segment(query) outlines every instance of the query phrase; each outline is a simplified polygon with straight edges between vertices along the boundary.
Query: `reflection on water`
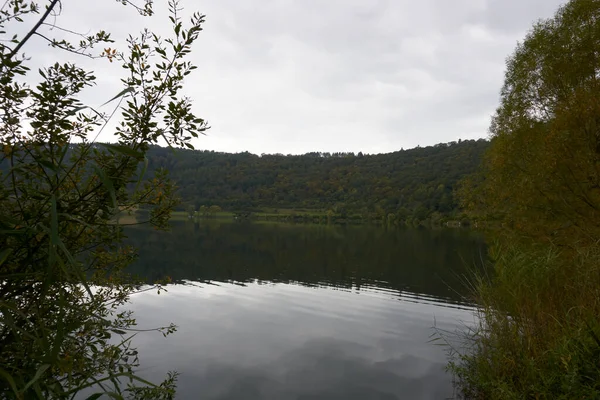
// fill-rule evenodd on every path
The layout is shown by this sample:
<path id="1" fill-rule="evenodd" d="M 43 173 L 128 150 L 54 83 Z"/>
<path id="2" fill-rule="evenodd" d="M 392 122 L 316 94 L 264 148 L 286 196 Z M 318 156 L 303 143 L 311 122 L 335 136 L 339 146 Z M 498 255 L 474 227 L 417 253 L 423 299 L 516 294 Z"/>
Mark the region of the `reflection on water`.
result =
<path id="1" fill-rule="evenodd" d="M 225 224 L 218 226 L 181 223 L 168 234 L 145 230 L 132 230 L 128 235 L 140 250 L 140 259 L 131 270 L 151 280 L 169 275 L 181 283 L 169 286 L 168 294 L 143 293 L 134 297 L 133 304 L 141 328 L 175 322 L 180 328 L 176 334 L 166 339 L 159 335 L 142 335 L 136 340 L 142 356 L 143 376 L 159 379 L 167 370 L 179 370 L 178 399 L 442 399 L 452 396 L 451 378 L 444 372 L 445 350 L 429 342 L 434 327 L 451 330 L 472 320 L 472 310 L 464 301 L 460 278 L 481 254 L 483 245 L 476 235 L 462 231 L 394 230 L 363 227 L 341 228 L 281 225 Z"/>
<path id="2" fill-rule="evenodd" d="M 140 260 L 130 271 L 151 281 L 170 276 L 176 281 L 185 279 L 248 282 L 257 279 L 271 282 L 296 283 L 312 286 L 321 286 L 360 290 L 372 288 L 419 293 L 453 302 L 462 302 L 467 294 L 464 279 L 480 261 L 484 250 L 482 239 L 477 233 L 461 230 L 398 229 L 386 230 L 380 227 L 349 227 L 304 225 L 239 223 L 211 224 L 176 223 L 170 233 L 135 229 L 127 231 L 131 240 L 140 251 Z"/>

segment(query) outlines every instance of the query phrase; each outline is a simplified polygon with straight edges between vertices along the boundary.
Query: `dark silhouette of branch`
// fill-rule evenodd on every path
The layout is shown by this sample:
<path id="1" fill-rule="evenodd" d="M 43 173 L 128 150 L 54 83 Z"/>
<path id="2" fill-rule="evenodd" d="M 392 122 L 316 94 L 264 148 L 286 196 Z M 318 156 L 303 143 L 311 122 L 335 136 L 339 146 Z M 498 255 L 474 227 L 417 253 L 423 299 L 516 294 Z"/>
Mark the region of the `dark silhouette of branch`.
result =
<path id="1" fill-rule="evenodd" d="M 60 0 L 52 0 L 51 4 L 47 8 L 45 12 L 35 25 L 11 52 L 8 56 L 8 60 L 9 59 L 15 56 L 20 50 L 23 46 L 39 28 L 43 24 L 45 20 L 50 14 L 56 5 Z"/>
<path id="2" fill-rule="evenodd" d="M 82 48 L 79 50 L 66 47 L 57 42 L 58 41 L 53 40 L 38 32 L 34 32 L 35 35 L 39 36 L 49 42 L 52 46 L 57 47 L 63 50 L 79 55 L 85 56 L 93 59 L 100 58 L 102 58 L 100 56 L 96 57 L 89 53 L 85 53 Z"/>
<path id="3" fill-rule="evenodd" d="M 68 29 L 64 28 L 59 26 L 54 23 L 49 23 L 45 22 L 42 24 L 48 26 L 52 29 L 56 29 L 79 36 L 84 38 L 89 34 L 85 34 Z"/>

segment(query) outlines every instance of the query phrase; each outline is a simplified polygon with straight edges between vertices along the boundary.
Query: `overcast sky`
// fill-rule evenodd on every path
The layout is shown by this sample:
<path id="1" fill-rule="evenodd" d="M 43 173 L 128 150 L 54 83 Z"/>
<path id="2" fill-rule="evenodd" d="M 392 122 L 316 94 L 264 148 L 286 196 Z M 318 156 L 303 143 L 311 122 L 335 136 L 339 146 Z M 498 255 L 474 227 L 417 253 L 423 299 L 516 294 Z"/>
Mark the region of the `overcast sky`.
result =
<path id="1" fill-rule="evenodd" d="M 198 11 L 206 14 L 206 24 L 191 58 L 199 67 L 186 83 L 186 92 L 194 101 L 195 112 L 211 124 L 209 135 L 194 141 L 196 148 L 231 152 L 248 151 L 255 153 L 303 153 L 311 151 L 347 151 L 377 153 L 458 140 L 486 137 L 490 117 L 497 105 L 506 58 L 537 19 L 551 17 L 563 0 L 189 0 L 182 0 L 186 12 Z M 156 15 L 147 19 L 112 0 L 63 0 L 63 14 L 57 22 L 61 25 L 86 32 L 101 28 L 121 39 L 145 26 L 163 33 L 169 26 L 162 0 L 157 0 Z M 102 60 L 91 64 L 100 80 L 93 98 L 100 104 L 121 90 L 118 75 L 124 71 Z M 45 62 L 56 59 L 57 55 L 39 40 L 29 43 L 26 52 Z"/>

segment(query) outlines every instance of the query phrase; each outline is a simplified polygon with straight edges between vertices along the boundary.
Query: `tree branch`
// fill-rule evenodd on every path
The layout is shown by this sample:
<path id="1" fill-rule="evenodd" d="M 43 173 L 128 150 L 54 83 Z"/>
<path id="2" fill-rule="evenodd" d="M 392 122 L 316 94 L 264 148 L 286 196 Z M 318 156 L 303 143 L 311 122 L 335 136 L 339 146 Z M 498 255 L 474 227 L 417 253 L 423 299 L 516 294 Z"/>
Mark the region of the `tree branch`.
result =
<path id="1" fill-rule="evenodd" d="M 83 52 L 83 50 L 79 51 L 76 50 L 78 49 L 71 49 L 62 45 L 59 43 L 53 40 L 38 32 L 34 32 L 35 35 L 39 36 L 49 42 L 51 46 L 54 46 L 66 51 L 70 52 L 74 54 L 85 56 L 94 59 L 99 58 L 101 57 L 96 57 L 91 54 Z"/>
<path id="2" fill-rule="evenodd" d="M 52 0 L 51 4 L 47 8 L 45 12 L 40 19 L 15 48 L 8 54 L 8 59 L 10 59 L 16 55 L 27 41 L 28 41 L 44 22 L 45 20 L 50 14 L 56 5 L 60 0 Z"/>

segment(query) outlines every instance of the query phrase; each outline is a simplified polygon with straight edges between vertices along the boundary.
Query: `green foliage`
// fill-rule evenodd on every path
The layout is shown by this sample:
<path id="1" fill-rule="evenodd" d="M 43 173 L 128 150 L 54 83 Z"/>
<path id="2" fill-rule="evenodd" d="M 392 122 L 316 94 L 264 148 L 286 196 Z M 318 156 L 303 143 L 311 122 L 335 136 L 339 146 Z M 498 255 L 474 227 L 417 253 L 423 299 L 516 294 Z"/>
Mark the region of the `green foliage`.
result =
<path id="1" fill-rule="evenodd" d="M 148 153 L 150 174 L 155 168 L 167 168 L 179 187 L 178 193 L 184 202 L 205 214 L 202 208 L 217 204 L 227 210 L 234 211 L 285 209 L 317 211 L 331 210 L 336 215 L 360 215 L 363 219 L 376 218 L 380 221 L 388 221 L 388 214 L 393 214 L 397 222 L 406 222 L 410 216 L 422 220 L 439 215 L 449 217 L 459 215 L 454 193 L 455 184 L 466 175 L 473 173 L 481 161 L 482 154 L 489 142 L 480 141 L 463 141 L 385 154 L 356 156 L 351 153 L 311 153 L 299 156 L 269 155 L 258 156 L 248 153 L 231 154 L 206 151 L 179 150 L 174 152 L 164 148 L 152 147 Z"/>
<path id="2" fill-rule="evenodd" d="M 467 338 L 467 350 L 455 355 L 449 369 L 456 375 L 462 395 L 468 399 L 523 399 L 527 398 L 554 399 L 597 398 L 600 394 L 600 321 L 600 271 L 597 252 L 581 251 L 566 260 L 556 248 L 550 248 L 546 245 L 503 242 L 493 246 L 494 277 L 491 281 L 483 278 L 476 282 L 477 300 L 481 307 L 478 314 L 479 324 Z"/>
<path id="3" fill-rule="evenodd" d="M 551 399 L 600 398 L 600 247 L 600 138 L 598 127 L 600 112 L 598 73 L 600 69 L 600 1 L 572 0 L 559 9 L 554 18 L 538 22 L 509 59 L 500 105 L 491 124 L 492 140 L 481 175 L 476 175 L 460 189 L 462 199 L 472 215 L 502 222 L 502 229 L 492 233 L 499 242 L 490 247 L 496 276 L 492 279 L 481 279 L 475 284 L 477 299 L 482 306 L 478 325 L 468 337 L 472 347 L 457 354 L 449 368 L 456 374 L 461 391 L 466 398 L 487 399 Z"/>
<path id="4" fill-rule="evenodd" d="M 148 222 L 157 227 L 165 227 L 175 201 L 173 184 L 164 171 L 157 171 L 150 180 L 137 173 L 149 147 L 161 139 L 175 146 L 186 145 L 206 129 L 204 121 L 194 116 L 189 101 L 179 97 L 183 79 L 195 67 L 184 60 L 201 30 L 203 16 L 195 13 L 186 29 L 181 26 L 177 1 L 170 2 L 170 19 L 173 26 L 173 37 L 164 41 L 147 30 L 128 40 L 128 52 L 120 53 L 106 49 L 99 57 L 121 62 L 127 75 L 122 80 L 125 89 L 114 98 L 123 116 L 115 131 L 116 144 L 99 145 L 89 138 L 107 125 L 112 115 L 99 112 L 79 101 L 82 91 L 94 84 L 94 75 L 73 63 L 56 63 L 40 70 L 37 86 L 27 85 L 34 79 L 19 49 L 35 34 L 64 51 L 92 57 L 94 44 L 111 42 L 110 35 L 102 31 L 75 45 L 63 39 L 53 39 L 40 32 L 49 14 L 58 11 L 57 1 L 44 3 L 20 0 L 8 0 L 0 10 L 0 161 L 5 167 L 0 174 L 0 398 L 71 398 L 85 388 L 93 388 L 113 398 L 173 398 L 176 375 L 171 375 L 159 386 L 145 381 L 134 373 L 138 363 L 137 351 L 131 347 L 131 340 L 137 333 L 132 314 L 124 309 L 129 296 L 139 288 L 126 280 L 123 270 L 135 257 L 134 250 L 122 243 L 123 235 L 117 217 L 120 212 L 145 207 L 150 210 Z M 24 37 L 7 32 L 7 26 L 24 22 L 26 15 L 35 16 L 41 9 L 44 13 Z M 144 16 L 152 13 L 152 1 L 146 1 L 143 6 L 136 7 Z M 166 335 L 174 331 L 175 326 L 156 329 Z"/>
<path id="5" fill-rule="evenodd" d="M 600 2 L 586 0 L 574 0 L 561 7 L 554 18 L 538 22 L 508 60 L 505 83 L 501 93 L 501 104 L 495 115 L 491 126 L 492 142 L 484 162 L 483 182 L 468 205 L 475 206 L 480 199 L 480 206 L 488 213 L 492 211 L 516 230 L 527 235 L 534 235 L 556 243 L 576 242 L 583 244 L 596 242 L 600 234 L 600 137 L 598 133 L 600 109 L 598 72 L 600 68 L 599 48 L 600 38 L 600 24 L 597 20 L 600 13 Z"/>

